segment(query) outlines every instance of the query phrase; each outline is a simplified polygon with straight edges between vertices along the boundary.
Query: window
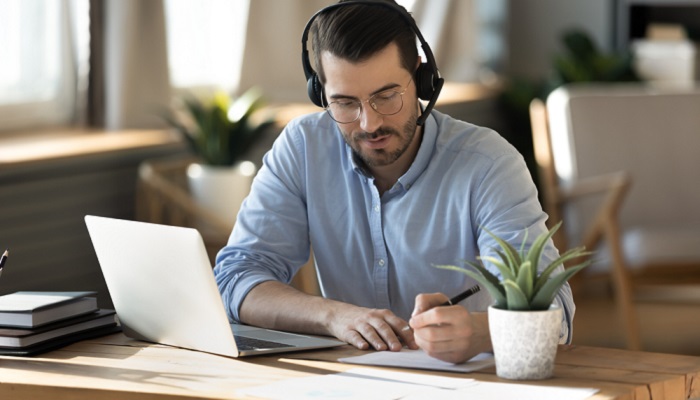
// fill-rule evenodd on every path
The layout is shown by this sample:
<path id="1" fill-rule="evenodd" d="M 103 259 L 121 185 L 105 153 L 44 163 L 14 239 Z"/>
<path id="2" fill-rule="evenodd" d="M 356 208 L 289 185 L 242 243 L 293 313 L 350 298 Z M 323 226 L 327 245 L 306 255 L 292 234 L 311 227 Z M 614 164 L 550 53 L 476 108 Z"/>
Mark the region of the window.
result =
<path id="1" fill-rule="evenodd" d="M 218 88 L 232 93 L 238 88 L 248 13 L 248 0 L 202 0 L 198 1 L 182 0 L 166 0 L 165 4 L 169 65 L 171 84 L 175 89 L 200 90 L 211 91 Z"/>
<path id="2" fill-rule="evenodd" d="M 0 4 L 0 75 L 0 131 L 33 127 L 41 125 L 68 123 L 74 115 L 77 84 L 87 62 L 88 42 L 88 0 L 67 1 L 19 0 L 2 0 Z"/>

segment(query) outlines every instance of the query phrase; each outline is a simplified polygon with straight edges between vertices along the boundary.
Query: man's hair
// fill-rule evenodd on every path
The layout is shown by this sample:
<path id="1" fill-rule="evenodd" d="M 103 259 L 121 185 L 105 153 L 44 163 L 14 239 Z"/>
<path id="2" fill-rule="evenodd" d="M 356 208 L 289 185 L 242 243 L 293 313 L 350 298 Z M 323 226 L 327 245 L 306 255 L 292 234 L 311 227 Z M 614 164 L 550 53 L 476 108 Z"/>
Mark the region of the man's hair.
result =
<path id="1" fill-rule="evenodd" d="M 402 66 L 412 74 L 417 65 L 418 54 L 416 42 L 416 35 L 406 19 L 390 6 L 366 4 L 350 4 L 345 6 L 337 7 L 322 13 L 314 20 L 310 30 L 315 61 L 315 68 L 321 81 L 325 83 L 325 77 L 321 63 L 321 54 L 326 50 L 335 56 L 355 63 L 367 60 L 393 42 L 397 43 Z M 400 7 L 394 0 L 376 0 L 377 3 L 385 2 Z"/>

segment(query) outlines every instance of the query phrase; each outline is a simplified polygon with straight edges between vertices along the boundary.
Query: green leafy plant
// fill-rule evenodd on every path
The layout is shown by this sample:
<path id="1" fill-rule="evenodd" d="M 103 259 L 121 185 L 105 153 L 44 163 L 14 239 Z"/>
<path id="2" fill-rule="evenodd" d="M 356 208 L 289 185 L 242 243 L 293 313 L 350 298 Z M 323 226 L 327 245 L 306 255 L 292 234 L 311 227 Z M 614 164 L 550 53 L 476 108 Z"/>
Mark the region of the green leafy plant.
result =
<path id="1" fill-rule="evenodd" d="M 163 118 L 181 134 L 191 148 L 201 159 L 203 163 L 210 165 L 227 166 L 242 160 L 256 143 L 264 137 L 263 133 L 274 121 L 270 118 L 261 118 L 256 114 L 264 105 L 261 91 L 256 88 L 251 88 L 239 97 L 232 99 L 224 93 L 220 92 L 216 93 L 212 99 L 202 100 L 190 94 L 183 96 L 176 107 L 164 113 Z"/>
<path id="2" fill-rule="evenodd" d="M 559 266 L 573 259 L 590 255 L 583 247 L 573 248 L 563 253 L 540 272 L 538 268 L 544 247 L 561 225 L 561 221 L 549 231 L 537 237 L 527 252 L 525 246 L 527 239 L 526 235 L 519 250 L 486 229 L 484 230 L 496 240 L 500 248 L 494 250 L 498 257 L 490 256 L 481 256 L 477 259 L 490 263 L 496 267 L 500 273 L 501 279 L 478 262 L 464 261 L 474 269 L 450 265 L 433 265 L 437 268 L 456 271 L 466 274 L 481 284 L 492 296 L 496 301 L 495 307 L 500 309 L 515 310 L 547 310 L 552 303 L 558 291 L 566 281 L 590 263 L 589 259 L 562 272 L 552 276 L 555 269 Z"/>

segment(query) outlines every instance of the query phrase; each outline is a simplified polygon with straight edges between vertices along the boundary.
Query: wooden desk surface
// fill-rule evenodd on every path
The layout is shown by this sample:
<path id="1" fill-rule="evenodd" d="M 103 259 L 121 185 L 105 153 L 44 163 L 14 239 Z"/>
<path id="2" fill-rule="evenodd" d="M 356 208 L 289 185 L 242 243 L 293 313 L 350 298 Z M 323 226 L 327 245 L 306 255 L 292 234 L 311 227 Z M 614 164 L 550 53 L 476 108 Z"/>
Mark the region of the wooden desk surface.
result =
<path id="1" fill-rule="evenodd" d="M 28 358 L 0 356 L 0 399 L 60 400 L 65 399 L 89 400 L 110 399 L 228 399 L 239 398 L 236 392 L 239 388 L 261 385 L 283 379 L 338 372 L 358 367 L 335 362 L 336 358 L 361 353 L 349 346 L 333 350 L 234 359 L 159 345 L 154 345 L 128 339 L 120 333 L 97 339 L 78 343 L 40 356 Z M 700 357 L 684 356 L 576 346 L 560 346 L 554 377 L 548 380 L 522 382 L 550 386 L 595 387 L 601 391 L 590 399 L 687 399 L 700 397 Z M 501 381 L 495 374 L 494 368 L 476 373 L 464 374 L 412 370 L 408 372 L 471 378 L 486 381 Z"/>

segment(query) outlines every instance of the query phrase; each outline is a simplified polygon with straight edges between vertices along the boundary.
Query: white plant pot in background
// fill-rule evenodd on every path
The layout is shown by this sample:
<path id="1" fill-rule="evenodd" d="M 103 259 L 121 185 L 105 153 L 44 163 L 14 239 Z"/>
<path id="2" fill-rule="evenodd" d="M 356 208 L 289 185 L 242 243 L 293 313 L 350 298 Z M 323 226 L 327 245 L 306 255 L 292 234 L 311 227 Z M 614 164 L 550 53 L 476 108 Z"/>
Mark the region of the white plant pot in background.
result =
<path id="1" fill-rule="evenodd" d="M 561 328 L 563 310 L 554 304 L 549 310 L 541 311 L 514 311 L 498 309 L 491 306 L 488 310 L 489 325 L 494 352 L 497 376 L 507 379 L 526 380 L 546 379 L 552 376 Z"/>
<path id="2" fill-rule="evenodd" d="M 232 228 L 235 222 L 237 213 L 244 199 L 249 193 L 252 182 L 257 170 L 255 165 L 249 161 L 244 161 L 233 166 L 215 166 L 193 163 L 188 167 L 187 172 L 189 187 L 193 198 L 198 204 L 216 215 L 220 216 L 221 220 Z"/>

